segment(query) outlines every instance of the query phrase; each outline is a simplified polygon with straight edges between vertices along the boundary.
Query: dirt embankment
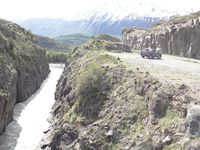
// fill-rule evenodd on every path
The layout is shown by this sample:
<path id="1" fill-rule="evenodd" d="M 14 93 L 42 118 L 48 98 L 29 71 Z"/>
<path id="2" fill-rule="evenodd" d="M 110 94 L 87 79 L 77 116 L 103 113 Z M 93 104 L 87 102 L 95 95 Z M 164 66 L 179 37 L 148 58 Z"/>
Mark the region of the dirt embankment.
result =
<path id="1" fill-rule="evenodd" d="M 199 97 L 200 93 L 200 89 L 194 88 L 180 82 L 171 82 L 166 76 L 163 78 L 155 75 L 150 66 L 153 65 L 155 70 L 158 69 L 160 76 L 162 71 L 158 68 L 163 68 L 162 63 L 154 64 L 154 60 L 146 60 L 142 61 L 138 58 L 129 54 L 117 54 L 115 58 L 112 53 L 107 53 L 92 51 L 76 51 L 66 65 L 63 73 L 57 85 L 57 89 L 55 95 L 56 100 L 52 112 L 52 125 L 46 134 L 39 147 L 46 150 L 64 150 L 68 149 L 95 150 L 125 149 L 129 150 L 180 149 L 199 149 L 200 145 L 198 138 L 200 134 L 200 119 L 199 121 L 200 104 Z"/>

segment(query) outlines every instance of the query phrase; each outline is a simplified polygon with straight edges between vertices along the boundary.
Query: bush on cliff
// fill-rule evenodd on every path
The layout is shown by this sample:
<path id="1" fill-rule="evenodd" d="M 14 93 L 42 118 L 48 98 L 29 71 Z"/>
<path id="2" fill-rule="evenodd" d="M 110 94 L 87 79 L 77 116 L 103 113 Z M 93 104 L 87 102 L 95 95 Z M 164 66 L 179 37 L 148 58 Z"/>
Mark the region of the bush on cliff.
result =
<path id="1" fill-rule="evenodd" d="M 80 114 L 85 117 L 87 123 L 93 122 L 97 117 L 103 103 L 107 96 L 107 92 L 110 88 L 110 79 L 108 75 L 107 76 L 107 72 L 110 68 L 109 62 L 114 62 L 117 60 L 114 58 L 106 54 L 101 54 L 103 55 L 100 55 L 94 59 L 84 67 L 82 69 L 80 74 L 77 79 L 77 83 L 79 99 L 78 104 L 76 110 L 77 114 Z"/>

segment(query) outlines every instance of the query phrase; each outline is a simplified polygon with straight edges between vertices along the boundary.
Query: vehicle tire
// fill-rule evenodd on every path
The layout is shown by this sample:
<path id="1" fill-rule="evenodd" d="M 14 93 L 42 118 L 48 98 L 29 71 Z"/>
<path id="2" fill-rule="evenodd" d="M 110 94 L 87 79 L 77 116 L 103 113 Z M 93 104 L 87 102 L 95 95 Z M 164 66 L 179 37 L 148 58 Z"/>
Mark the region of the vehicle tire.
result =
<path id="1" fill-rule="evenodd" d="M 145 56 L 143 55 L 140 56 L 143 58 L 145 58 Z"/>
<path id="2" fill-rule="evenodd" d="M 161 59 L 162 57 L 162 55 L 160 55 L 159 54 L 158 59 Z"/>

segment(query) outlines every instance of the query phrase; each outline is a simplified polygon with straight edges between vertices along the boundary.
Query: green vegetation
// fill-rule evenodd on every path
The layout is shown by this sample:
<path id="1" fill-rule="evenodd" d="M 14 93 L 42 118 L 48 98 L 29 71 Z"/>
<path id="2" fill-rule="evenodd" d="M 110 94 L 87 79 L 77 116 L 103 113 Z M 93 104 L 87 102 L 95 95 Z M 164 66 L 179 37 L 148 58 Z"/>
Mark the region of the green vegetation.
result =
<path id="1" fill-rule="evenodd" d="M 104 87 L 109 87 L 109 79 L 110 79 L 106 74 L 109 68 L 110 70 L 117 60 L 115 58 L 109 55 L 102 52 L 88 51 L 83 51 L 81 52 L 76 52 L 72 55 L 77 58 L 76 54 L 79 54 L 84 53 L 84 59 L 80 59 L 82 61 L 77 64 L 85 64 L 83 65 L 82 65 L 79 73 L 77 76 L 76 81 L 77 89 L 76 89 L 78 96 L 76 101 L 70 109 L 64 116 L 64 120 L 66 121 L 70 121 L 85 125 L 89 123 L 93 122 L 98 115 L 99 110 L 100 110 L 107 93 L 105 90 L 110 89 Z M 96 54 L 98 55 L 94 55 L 94 53 Z"/>
<path id="2" fill-rule="evenodd" d="M 98 40 L 102 40 L 110 42 L 119 42 L 121 41 L 117 38 L 106 34 L 98 34 L 95 36 L 91 38 Z"/>
<path id="3" fill-rule="evenodd" d="M 142 28 L 133 27 L 135 28 L 123 28 L 122 30 L 122 34 L 127 33 L 131 33 L 132 32 L 146 30 Z"/>
<path id="4" fill-rule="evenodd" d="M 158 121 L 161 123 L 159 123 L 161 126 L 162 127 L 161 130 L 163 133 L 168 132 L 171 130 L 173 130 L 172 125 L 174 125 L 183 121 L 174 110 L 175 109 L 169 108 L 168 107 L 165 117 L 162 118 Z M 163 150 L 171 150 L 178 149 L 179 146 L 180 148 L 179 142 L 178 144 L 178 140 L 177 142 L 175 138 L 173 142 L 174 143 L 167 145 L 166 144 L 163 148 Z"/>
<path id="5" fill-rule="evenodd" d="M 81 124 L 86 124 L 86 118 L 80 114 L 77 114 L 76 110 L 78 106 L 78 105 L 77 101 L 66 114 L 64 114 L 63 118 L 65 122 L 67 122 L 71 120 L 71 122 L 75 122 Z M 68 124 L 69 126 L 72 124 Z"/>
<path id="6" fill-rule="evenodd" d="M 172 125 L 179 121 L 178 119 L 180 118 L 176 112 L 174 112 L 174 110 L 170 108 L 169 109 L 168 107 L 167 112 L 165 116 L 166 117 L 161 118 L 160 120 L 160 124 L 161 124 L 163 128 L 162 127 L 163 132 L 165 129 L 169 129 Z"/>
<path id="7" fill-rule="evenodd" d="M 105 49 L 104 46 L 104 45 L 103 41 L 91 39 L 90 41 L 83 46 L 83 49 L 88 50 L 94 50 Z"/>
<path id="8" fill-rule="evenodd" d="M 11 22 L 1 19 L 0 20 L 0 53 L 5 53 L 10 55 L 15 60 L 13 61 L 18 61 L 25 64 L 30 63 L 35 63 L 31 52 L 37 49 L 40 49 L 35 43 L 36 40 L 34 35 L 32 35 L 30 31 L 27 31 L 23 28 Z"/>
<path id="9" fill-rule="evenodd" d="M 36 35 L 35 36 L 37 45 L 38 45 L 45 49 L 52 51 L 65 51 L 70 49 L 69 45 L 65 44 L 64 42 L 58 41 L 57 40 L 42 36 Z"/>
<path id="10" fill-rule="evenodd" d="M 47 51 L 46 54 L 46 56 L 49 62 L 52 63 L 65 63 L 67 59 L 68 58 L 69 58 L 71 54 L 71 50 L 70 52 L 61 52 L 51 51 Z"/>
<path id="11" fill-rule="evenodd" d="M 193 13 L 189 15 L 182 16 L 178 16 L 180 15 L 170 17 L 170 19 L 168 20 L 162 20 L 153 26 L 151 27 L 158 27 L 162 25 L 166 25 L 164 26 L 168 25 L 172 25 L 181 23 L 185 23 L 189 21 L 189 20 L 196 19 L 199 17 L 200 17 L 200 10 L 199 12 Z"/>
<path id="12" fill-rule="evenodd" d="M 109 68 L 105 66 L 109 66 L 110 68 L 109 62 L 112 63 L 116 59 L 106 54 L 101 54 L 93 59 L 92 60 L 92 61 L 82 68 L 81 72 L 77 79 L 77 83 L 79 98 L 78 104 L 77 113 L 81 112 L 81 115 L 87 118 L 88 122 L 92 121 L 98 116 L 98 112 L 101 107 L 106 96 L 106 92 L 105 90 L 110 88 L 106 88 L 104 87 L 109 87 L 109 77 L 105 77 L 108 69 Z"/>
<path id="13" fill-rule="evenodd" d="M 69 46 L 70 49 L 72 49 L 86 43 L 90 38 L 91 37 L 81 34 L 70 34 L 72 35 L 67 35 L 63 36 L 65 35 L 62 36 L 54 37 L 54 39 L 63 43 L 64 43 Z"/>
<path id="14" fill-rule="evenodd" d="M 108 41 L 96 39 L 92 38 L 94 39 L 92 39 L 87 43 L 83 46 L 83 49 L 88 50 L 106 50 L 106 46 L 110 44 L 112 44 L 112 42 L 110 41 Z"/>
<path id="15" fill-rule="evenodd" d="M 88 100 L 86 99 L 90 99 L 90 97 L 95 96 L 97 93 L 98 95 L 98 85 L 100 81 L 105 74 L 105 71 L 100 66 L 100 65 L 95 62 L 94 62 L 85 67 L 78 79 L 78 89 L 81 99 Z"/>
<path id="16" fill-rule="evenodd" d="M 171 16 L 169 19 L 161 20 L 157 23 L 152 26 L 151 28 L 147 29 L 139 28 L 135 27 L 131 28 L 123 28 L 122 30 L 122 34 L 126 33 L 137 32 L 137 31 L 139 32 L 144 30 L 145 31 L 153 31 L 158 30 L 163 26 L 174 25 L 176 24 L 187 23 L 189 20 L 196 19 L 199 17 L 200 17 L 200 10 L 199 12 L 193 13 L 189 15 L 180 16 L 180 15 L 175 16 Z"/>
<path id="17" fill-rule="evenodd" d="M 10 53 L 11 53 L 12 50 L 13 52 L 14 46 L 14 41 L 11 39 L 7 39 L 0 31 L 0 49 L 1 51 L 4 50 Z"/>

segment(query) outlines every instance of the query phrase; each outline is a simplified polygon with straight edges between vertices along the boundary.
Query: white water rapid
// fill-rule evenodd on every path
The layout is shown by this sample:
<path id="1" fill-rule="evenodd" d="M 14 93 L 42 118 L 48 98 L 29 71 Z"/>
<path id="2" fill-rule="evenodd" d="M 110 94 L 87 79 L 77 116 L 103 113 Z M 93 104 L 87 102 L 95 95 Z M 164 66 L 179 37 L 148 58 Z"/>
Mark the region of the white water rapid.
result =
<path id="1" fill-rule="evenodd" d="M 51 64 L 50 63 L 50 68 L 51 72 L 48 77 L 43 83 L 38 91 L 34 94 L 26 101 L 25 102 L 16 104 L 13 114 L 13 121 L 7 126 L 6 130 L 0 137 L 0 150 L 35 150 L 36 147 L 44 135 L 43 131 L 48 129 L 49 125 L 47 119 L 50 115 L 51 108 L 54 102 L 54 94 L 56 87 L 57 81 L 59 78 L 63 70 L 64 66 L 65 65 Z"/>

